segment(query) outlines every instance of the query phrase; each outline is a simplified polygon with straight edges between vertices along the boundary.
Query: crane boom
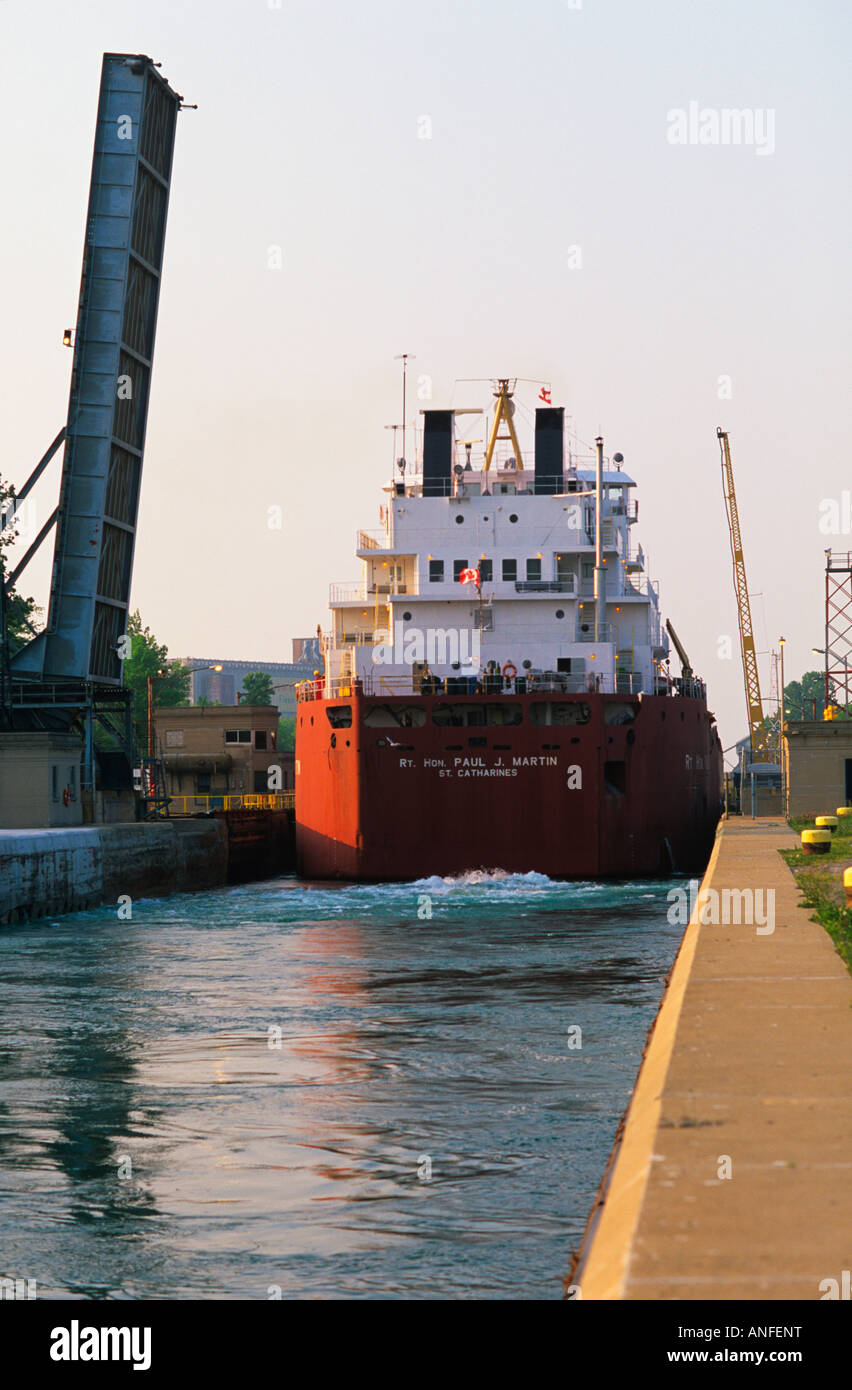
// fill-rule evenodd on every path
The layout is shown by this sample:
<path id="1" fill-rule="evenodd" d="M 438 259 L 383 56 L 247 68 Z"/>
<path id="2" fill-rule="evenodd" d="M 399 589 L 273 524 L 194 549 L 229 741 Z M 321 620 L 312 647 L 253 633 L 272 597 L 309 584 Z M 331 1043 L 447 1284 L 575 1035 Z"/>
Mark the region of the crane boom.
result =
<path id="1" fill-rule="evenodd" d="M 734 482 L 728 433 L 717 427 L 717 436 L 721 445 L 723 486 L 729 530 L 733 563 L 735 592 L 737 602 L 739 627 L 752 760 L 764 762 L 770 759 L 761 697 L 743 549 Z"/>
<path id="2" fill-rule="evenodd" d="M 682 679 L 686 680 L 693 677 L 693 673 L 688 656 L 670 620 L 666 619 L 666 629 L 672 639 L 681 662 L 682 672 Z"/>

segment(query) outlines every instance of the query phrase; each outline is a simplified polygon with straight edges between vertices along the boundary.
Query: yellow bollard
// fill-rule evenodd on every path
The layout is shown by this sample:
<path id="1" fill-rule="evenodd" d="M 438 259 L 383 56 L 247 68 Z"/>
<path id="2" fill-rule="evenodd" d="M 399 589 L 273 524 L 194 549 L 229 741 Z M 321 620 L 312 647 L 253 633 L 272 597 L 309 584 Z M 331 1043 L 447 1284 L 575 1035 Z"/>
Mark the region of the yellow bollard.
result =
<path id="1" fill-rule="evenodd" d="M 847 908 L 852 908 L 852 865 L 844 870 L 844 884 L 846 904 Z"/>
<path id="2" fill-rule="evenodd" d="M 841 806 L 836 808 L 836 814 L 839 821 L 852 821 L 852 806 Z"/>
<path id="3" fill-rule="evenodd" d="M 803 852 L 807 854 L 829 854 L 831 845 L 831 831 L 827 829 L 814 829 L 801 832 L 801 844 Z"/>
<path id="4" fill-rule="evenodd" d="M 815 818 L 815 827 L 822 829 L 826 829 L 833 834 L 837 827 L 838 821 L 836 816 L 823 815 Z"/>

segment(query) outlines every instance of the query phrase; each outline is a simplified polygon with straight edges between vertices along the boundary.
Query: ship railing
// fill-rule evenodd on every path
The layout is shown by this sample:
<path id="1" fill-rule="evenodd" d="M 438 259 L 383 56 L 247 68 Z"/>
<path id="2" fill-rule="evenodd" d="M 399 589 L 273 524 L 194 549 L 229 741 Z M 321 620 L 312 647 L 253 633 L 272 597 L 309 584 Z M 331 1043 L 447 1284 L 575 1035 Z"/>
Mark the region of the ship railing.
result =
<path id="1" fill-rule="evenodd" d="M 608 643 L 614 641 L 613 624 L 603 623 L 597 630 L 594 618 L 590 616 L 577 625 L 575 641 L 579 643 Z"/>
<path id="2" fill-rule="evenodd" d="M 600 674 L 588 670 L 584 673 L 524 670 L 513 678 L 475 674 L 446 677 L 437 677 L 430 674 L 414 676 L 392 676 L 370 671 L 359 677 L 345 676 L 320 682 L 305 682 L 297 690 L 297 700 L 302 701 L 351 698 L 356 695 L 395 697 L 430 695 L 467 697 L 475 695 L 570 694 L 590 693 L 619 694 L 639 694 L 644 687 L 641 671 L 622 670 Z"/>
<path id="3" fill-rule="evenodd" d="M 572 596 L 576 595 L 577 580 L 574 574 L 555 580 L 536 580 L 516 581 L 514 586 L 517 593 L 560 593 Z"/>
<path id="4" fill-rule="evenodd" d="M 296 794 L 291 790 L 278 793 L 264 794 L 236 794 L 182 795 L 169 797 L 167 815 L 172 816 L 192 816 L 220 811 L 248 810 L 263 811 L 293 809 Z"/>
<path id="5" fill-rule="evenodd" d="M 329 603 L 336 603 L 363 599 L 367 596 L 365 586 L 361 580 L 343 583 L 333 583 L 329 585 Z"/>
<path id="6" fill-rule="evenodd" d="M 704 682 L 696 677 L 673 678 L 672 693 L 681 697 L 696 699 L 706 699 L 706 686 Z"/>
<path id="7" fill-rule="evenodd" d="M 356 551 L 388 549 L 390 542 L 387 532 L 383 530 L 364 531 L 359 529 L 356 533 Z"/>
<path id="8" fill-rule="evenodd" d="M 389 640 L 386 627 L 381 629 L 359 630 L 341 633 L 339 641 L 335 639 L 329 644 L 332 650 L 341 650 L 349 646 L 365 645 L 374 646 L 383 645 Z"/>
<path id="9" fill-rule="evenodd" d="M 363 581 L 355 581 L 340 583 L 329 584 L 329 604 L 352 602 L 381 602 L 384 598 L 394 595 L 412 595 L 418 592 L 416 576 L 410 575 L 404 580 L 395 579 L 379 584 L 367 584 Z"/>
<path id="10" fill-rule="evenodd" d="M 628 597 L 634 595 L 653 598 L 657 591 L 658 581 L 652 581 L 646 576 L 636 572 L 625 574 L 620 587 L 620 597 Z"/>

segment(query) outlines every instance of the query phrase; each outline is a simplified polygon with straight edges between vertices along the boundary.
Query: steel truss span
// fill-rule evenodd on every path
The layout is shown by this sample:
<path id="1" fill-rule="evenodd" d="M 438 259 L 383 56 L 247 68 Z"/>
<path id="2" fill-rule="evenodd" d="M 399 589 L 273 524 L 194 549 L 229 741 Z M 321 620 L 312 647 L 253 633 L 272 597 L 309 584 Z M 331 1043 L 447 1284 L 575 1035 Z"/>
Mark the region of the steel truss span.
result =
<path id="1" fill-rule="evenodd" d="M 105 54 L 103 62 L 86 230 L 47 627 L 13 658 L 13 675 L 120 685 L 119 640 L 126 630 L 177 114 L 182 99 L 159 74 L 151 59 L 143 55 Z"/>

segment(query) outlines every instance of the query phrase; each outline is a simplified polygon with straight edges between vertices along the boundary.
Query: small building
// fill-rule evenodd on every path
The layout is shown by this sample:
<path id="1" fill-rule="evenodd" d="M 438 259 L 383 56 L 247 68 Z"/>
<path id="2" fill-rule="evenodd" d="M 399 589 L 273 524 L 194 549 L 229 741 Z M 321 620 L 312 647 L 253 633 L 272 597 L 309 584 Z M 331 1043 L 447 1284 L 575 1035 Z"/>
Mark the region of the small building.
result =
<path id="1" fill-rule="evenodd" d="M 832 814 L 838 806 L 852 804 L 852 720 L 803 721 L 786 721 L 783 733 L 784 757 L 788 789 L 788 815 L 793 816 L 816 814 Z"/>
<path id="2" fill-rule="evenodd" d="M 80 786 L 82 744 L 79 735 L 64 732 L 0 732 L 0 828 L 48 828 L 78 826 L 84 822 Z"/>
<path id="3" fill-rule="evenodd" d="M 290 790 L 294 784 L 294 754 L 277 748 L 278 709 L 274 706 L 241 704 L 224 706 L 192 706 L 161 708 L 154 711 L 156 749 L 163 762 L 167 793 L 173 797 L 182 797 L 267 794 L 271 790 Z M 270 788 L 270 769 L 281 768 L 280 780 L 276 776 Z"/>

